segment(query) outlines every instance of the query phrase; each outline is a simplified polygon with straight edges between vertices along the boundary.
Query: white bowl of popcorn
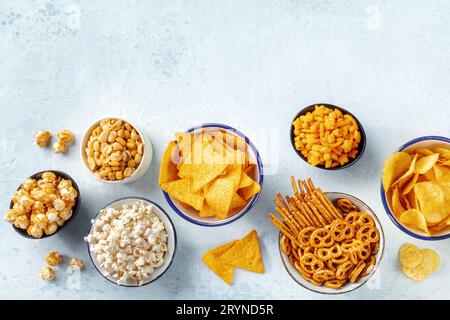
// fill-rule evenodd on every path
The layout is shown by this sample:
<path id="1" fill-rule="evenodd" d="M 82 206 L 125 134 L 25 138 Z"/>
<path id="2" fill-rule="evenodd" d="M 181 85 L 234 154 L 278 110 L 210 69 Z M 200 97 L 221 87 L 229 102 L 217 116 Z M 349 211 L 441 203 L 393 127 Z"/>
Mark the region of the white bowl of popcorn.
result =
<path id="1" fill-rule="evenodd" d="M 121 184 L 135 181 L 142 177 L 149 170 L 153 156 L 153 151 L 151 142 L 147 135 L 135 125 L 126 120 L 112 117 L 103 119 L 95 122 L 87 131 L 83 139 L 81 146 L 81 155 L 84 164 L 92 176 L 94 176 L 99 181 L 111 184 Z"/>
<path id="2" fill-rule="evenodd" d="M 176 250 L 177 241 L 176 232 L 170 217 L 159 205 L 147 199 L 136 197 L 120 199 L 108 205 L 100 211 L 96 218 L 92 221 L 92 225 L 89 234 L 85 239 L 88 245 L 89 254 L 92 262 L 101 275 L 110 281 L 118 285 L 128 287 L 139 287 L 150 284 L 160 278 L 171 266 Z"/>

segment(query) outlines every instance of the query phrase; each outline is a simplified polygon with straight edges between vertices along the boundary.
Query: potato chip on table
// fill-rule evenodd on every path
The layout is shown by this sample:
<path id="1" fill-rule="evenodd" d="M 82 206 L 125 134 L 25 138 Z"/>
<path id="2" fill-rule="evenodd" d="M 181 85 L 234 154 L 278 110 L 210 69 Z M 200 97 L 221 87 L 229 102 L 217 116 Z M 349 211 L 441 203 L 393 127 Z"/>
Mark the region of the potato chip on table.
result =
<path id="1" fill-rule="evenodd" d="M 434 273 L 438 271 L 440 264 L 440 257 L 435 251 L 428 249 L 421 250 L 416 246 L 412 244 L 405 244 L 400 248 L 398 256 L 399 262 L 402 268 L 403 273 L 409 278 L 416 281 L 422 281 L 426 279 Z"/>
<path id="2" fill-rule="evenodd" d="M 212 218 L 223 220 L 244 208 L 253 197 L 261 191 L 261 187 L 258 182 L 253 179 L 255 175 L 255 167 L 250 161 L 248 144 L 244 139 L 229 132 L 221 129 L 205 128 L 190 133 L 175 133 L 175 141 L 171 141 L 165 152 L 161 163 L 159 183 L 161 188 L 172 198 L 178 200 L 183 206 L 194 209 L 203 218 Z"/>
<path id="3" fill-rule="evenodd" d="M 389 206 L 394 215 L 400 223 L 415 232 L 429 236 L 441 235 L 446 228 L 450 226 L 450 168 L 445 165 L 450 149 L 440 147 L 435 149 L 421 148 L 395 153 L 386 160 L 383 171 L 382 183 Z"/>

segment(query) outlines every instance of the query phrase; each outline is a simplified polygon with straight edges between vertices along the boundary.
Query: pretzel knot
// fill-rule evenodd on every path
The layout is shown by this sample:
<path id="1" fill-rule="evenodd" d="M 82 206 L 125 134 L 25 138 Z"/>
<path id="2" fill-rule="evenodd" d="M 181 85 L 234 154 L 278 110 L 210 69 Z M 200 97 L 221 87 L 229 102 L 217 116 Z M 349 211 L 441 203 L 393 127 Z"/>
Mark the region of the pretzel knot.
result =
<path id="1" fill-rule="evenodd" d="M 365 243 L 378 243 L 380 239 L 380 235 L 378 229 L 372 225 L 368 224 L 362 226 L 361 227 L 357 234 L 357 239 Z"/>
<path id="2" fill-rule="evenodd" d="M 358 211 L 358 208 L 348 199 L 342 198 L 344 199 L 339 199 L 336 204 L 338 209 L 345 215 L 349 213 L 354 211 Z"/>
<path id="3" fill-rule="evenodd" d="M 341 242 L 345 240 L 354 238 L 355 233 L 354 230 L 353 226 L 347 222 L 343 220 L 335 220 L 331 225 L 331 233 L 332 237 L 335 242 Z"/>
<path id="4" fill-rule="evenodd" d="M 344 280 L 349 278 L 348 277 L 353 268 L 353 264 L 351 261 L 347 261 L 339 266 L 336 272 L 336 279 L 340 280 Z"/>
<path id="5" fill-rule="evenodd" d="M 315 250 L 315 254 L 321 261 L 325 262 L 333 258 L 334 254 L 331 248 L 318 248 Z"/>
<path id="6" fill-rule="evenodd" d="M 345 222 L 346 221 L 351 224 L 353 224 L 358 221 L 358 220 L 360 217 L 360 212 L 352 211 L 354 212 L 350 212 L 345 218 Z"/>
<path id="7" fill-rule="evenodd" d="M 325 282 L 324 285 L 329 288 L 336 289 L 338 289 L 345 285 L 347 281 L 346 280 L 342 280 L 334 279 L 335 280 L 330 280 Z"/>
<path id="8" fill-rule="evenodd" d="M 313 279 L 318 282 L 323 282 L 327 281 L 332 280 L 335 278 L 335 274 L 334 272 L 330 270 L 324 269 L 325 270 L 320 270 L 313 275 Z"/>
<path id="9" fill-rule="evenodd" d="M 360 218 L 359 216 L 358 222 L 362 225 L 368 224 L 375 227 L 375 222 L 373 218 L 370 214 L 366 213 L 361 213 Z"/>
<path id="10" fill-rule="evenodd" d="M 313 232 L 317 230 L 317 228 L 313 227 L 308 227 L 300 231 L 298 238 L 299 238 L 300 246 L 304 249 L 311 245 L 310 240 L 310 238 Z"/>
<path id="11" fill-rule="evenodd" d="M 313 274 L 324 268 L 324 263 L 318 259 L 317 259 L 315 255 L 310 253 L 306 253 L 300 260 L 300 266 L 306 273 Z"/>
<path id="12" fill-rule="evenodd" d="M 320 228 L 315 231 L 311 234 L 310 241 L 311 246 L 315 248 L 330 248 L 334 243 L 331 233 L 328 229 L 324 228 Z"/>

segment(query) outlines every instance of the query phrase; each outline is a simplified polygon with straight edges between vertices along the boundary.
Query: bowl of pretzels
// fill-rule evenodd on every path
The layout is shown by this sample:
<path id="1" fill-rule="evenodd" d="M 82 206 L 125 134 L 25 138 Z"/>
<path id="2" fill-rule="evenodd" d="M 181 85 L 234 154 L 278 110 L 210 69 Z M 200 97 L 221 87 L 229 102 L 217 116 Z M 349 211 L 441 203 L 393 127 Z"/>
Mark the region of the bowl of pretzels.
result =
<path id="1" fill-rule="evenodd" d="M 296 180 L 291 177 L 294 195 L 284 197 L 278 193 L 274 201 L 276 214 L 270 213 L 270 218 L 273 224 L 280 230 L 279 241 L 279 248 L 282 261 L 289 275 L 301 286 L 316 293 L 333 295 L 348 293 L 364 286 L 376 272 L 383 257 L 385 242 L 383 230 L 380 221 L 372 210 L 362 201 L 350 195 L 337 192 L 324 192 L 315 186 L 311 180 Z"/>

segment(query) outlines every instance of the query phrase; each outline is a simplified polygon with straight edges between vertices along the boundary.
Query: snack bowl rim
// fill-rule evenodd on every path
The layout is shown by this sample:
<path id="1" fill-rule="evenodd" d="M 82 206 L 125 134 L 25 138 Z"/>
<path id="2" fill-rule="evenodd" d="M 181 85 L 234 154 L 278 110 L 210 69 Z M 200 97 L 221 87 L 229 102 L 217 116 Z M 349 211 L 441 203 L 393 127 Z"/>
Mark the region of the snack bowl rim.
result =
<path id="1" fill-rule="evenodd" d="M 26 179 L 40 179 L 45 172 L 51 172 L 60 177 L 67 180 L 71 181 L 72 185 L 78 193 L 76 203 L 73 208 L 72 216 L 62 226 L 58 226 L 56 232 L 51 235 L 44 235 L 40 238 L 35 238 L 27 234 L 27 231 L 16 227 L 12 224 L 13 229 L 21 236 L 27 239 L 36 240 L 40 240 L 44 239 L 49 238 L 57 234 L 72 221 L 76 217 L 81 206 L 81 197 L 79 188 L 77 184 L 73 178 L 65 172 L 58 170 L 46 170 L 35 173 Z M 11 200 L 9 208 L 12 209 L 13 207 L 13 203 Z M 19 191 L 21 187 L 23 182 L 22 182 L 16 190 Z"/>
<path id="2" fill-rule="evenodd" d="M 252 151 L 256 159 L 258 170 L 258 181 L 261 186 L 261 190 L 255 195 L 252 198 L 242 210 L 231 217 L 222 222 L 219 220 L 213 220 L 210 222 L 206 222 L 198 220 L 181 211 L 174 203 L 170 195 L 163 191 L 162 191 L 166 200 L 172 209 L 180 216 L 184 219 L 196 225 L 204 227 L 221 227 L 232 223 L 238 220 L 247 214 L 254 206 L 259 198 L 262 191 L 264 179 L 264 172 L 263 163 L 257 149 L 250 139 L 240 131 L 228 125 L 217 123 L 206 123 L 189 128 L 186 132 L 190 133 L 200 129 L 209 128 L 215 128 L 215 127 L 227 130 L 244 139 Z"/>
<path id="3" fill-rule="evenodd" d="M 145 283 L 142 286 L 130 284 L 120 284 L 116 282 L 112 279 L 104 275 L 103 273 L 94 261 L 89 243 L 87 241 L 86 243 L 88 254 L 92 264 L 100 275 L 108 281 L 113 284 L 121 287 L 128 288 L 141 288 L 151 284 L 162 278 L 165 275 L 172 265 L 176 255 L 177 251 L 177 243 L 178 241 L 177 234 L 174 223 L 170 217 L 167 213 L 160 205 L 153 201 L 143 197 L 133 196 L 129 196 L 120 198 L 108 204 L 98 211 L 96 215 L 93 219 L 94 222 L 98 217 L 101 212 L 111 206 L 119 202 L 124 201 L 132 200 L 139 201 L 143 201 L 156 207 L 167 219 L 170 225 L 170 228 L 173 232 L 173 237 L 174 245 L 173 252 L 168 263 L 163 271 L 156 277 L 150 281 Z M 89 235 L 91 233 L 93 226 L 91 223 L 89 230 Z M 167 232 L 169 236 L 169 232 Z M 166 228 L 167 231 L 167 225 Z"/>
<path id="4" fill-rule="evenodd" d="M 381 222 L 375 213 L 366 203 L 352 195 L 340 192 L 325 192 L 325 196 L 332 195 L 341 198 L 345 198 L 359 203 L 367 209 L 369 214 L 373 217 L 380 234 L 380 246 L 378 254 L 379 256 L 372 271 L 359 282 L 357 283 L 348 283 L 341 288 L 338 289 L 326 288 L 327 292 L 324 291 L 324 287 L 314 286 L 315 290 L 305 285 L 310 283 L 299 274 L 297 275 L 300 280 L 290 272 L 288 265 L 290 262 L 286 260 L 285 255 L 282 251 L 280 241 L 283 234 L 279 231 L 278 244 L 279 251 L 283 266 L 292 279 L 303 288 L 315 293 L 333 296 L 350 293 L 359 289 L 366 285 L 379 269 L 383 259 L 385 251 L 385 237 L 383 228 Z M 344 289 L 347 287 L 352 287 L 349 289 Z"/>
<path id="5" fill-rule="evenodd" d="M 384 208 L 388 216 L 395 226 L 408 235 L 417 239 L 427 241 L 437 241 L 444 240 L 450 238 L 450 230 L 449 233 L 437 236 L 427 236 L 413 232 L 401 224 L 390 209 L 382 181 L 381 180 L 380 189 L 381 197 Z M 422 142 L 429 141 L 442 142 L 450 144 L 450 139 L 446 137 L 440 136 L 423 136 L 414 139 L 404 144 L 393 153 L 401 152 L 417 144 Z"/>
<path id="6" fill-rule="evenodd" d="M 314 168 L 330 171 L 336 171 L 345 169 L 350 167 L 359 161 L 362 157 L 366 149 L 366 134 L 364 128 L 358 118 L 353 114 L 347 110 L 341 107 L 328 103 L 316 103 L 306 107 L 298 112 L 290 124 L 290 134 L 291 144 L 294 150 L 299 157 L 309 165 Z M 293 123 L 301 116 L 314 109 L 317 106 L 324 106 L 330 108 L 335 108 L 341 111 L 344 115 L 347 114 L 353 117 L 358 125 L 361 136 L 361 141 L 358 147 L 358 154 L 356 158 L 350 160 L 347 164 L 333 168 L 326 168 L 322 165 L 312 166 L 304 156 L 296 149 L 295 144 L 295 137 Z"/>
<path id="7" fill-rule="evenodd" d="M 98 181 L 107 184 L 125 184 L 130 183 L 136 181 L 146 174 L 150 167 L 153 159 L 153 148 L 152 143 L 149 137 L 133 122 L 120 117 L 113 116 L 109 117 L 105 117 L 101 119 L 94 122 L 85 133 L 82 140 L 80 150 L 82 162 L 85 168 L 89 173 L 93 177 Z M 88 157 L 86 156 L 85 149 L 89 140 L 91 132 L 104 120 L 120 120 L 129 124 L 134 128 L 141 137 L 144 144 L 144 153 L 141 162 L 133 174 L 129 177 L 122 180 L 117 180 L 111 181 L 98 178 L 90 168 L 87 159 Z"/>

